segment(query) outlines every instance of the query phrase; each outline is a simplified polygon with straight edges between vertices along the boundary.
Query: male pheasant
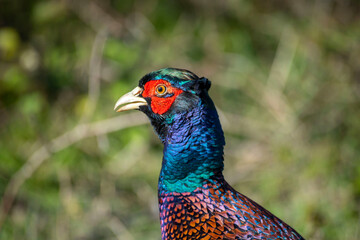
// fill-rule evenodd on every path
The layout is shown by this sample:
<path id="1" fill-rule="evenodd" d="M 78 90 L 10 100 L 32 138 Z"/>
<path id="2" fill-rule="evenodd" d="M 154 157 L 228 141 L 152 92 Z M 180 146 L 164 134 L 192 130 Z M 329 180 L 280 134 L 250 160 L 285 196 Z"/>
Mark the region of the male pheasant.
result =
<path id="1" fill-rule="evenodd" d="M 117 101 L 115 108 L 118 112 L 133 109 L 138 109 L 147 115 L 164 146 L 162 165 L 158 186 L 158 192 L 160 216 L 162 239 L 287 239 L 303 239 L 301 235 L 281 220 L 252 200 L 234 190 L 226 181 L 223 176 L 223 149 L 225 142 L 223 133 L 216 109 L 208 93 L 211 84 L 209 80 L 203 77 L 199 77 L 190 71 L 173 68 L 166 68 L 146 74 L 140 81 L 138 87 L 123 96 Z"/>

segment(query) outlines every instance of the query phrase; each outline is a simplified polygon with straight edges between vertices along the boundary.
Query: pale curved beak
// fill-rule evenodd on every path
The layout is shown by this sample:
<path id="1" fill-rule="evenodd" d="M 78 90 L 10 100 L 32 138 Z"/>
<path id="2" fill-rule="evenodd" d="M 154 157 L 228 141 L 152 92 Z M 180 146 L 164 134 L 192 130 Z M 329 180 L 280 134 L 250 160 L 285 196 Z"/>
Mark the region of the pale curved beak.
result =
<path id="1" fill-rule="evenodd" d="M 143 91 L 143 89 L 139 87 L 136 87 L 135 89 L 119 98 L 119 99 L 116 103 L 114 109 L 115 110 L 118 112 L 130 110 L 135 109 L 139 109 L 140 106 L 148 105 L 145 99 L 139 96 Z"/>

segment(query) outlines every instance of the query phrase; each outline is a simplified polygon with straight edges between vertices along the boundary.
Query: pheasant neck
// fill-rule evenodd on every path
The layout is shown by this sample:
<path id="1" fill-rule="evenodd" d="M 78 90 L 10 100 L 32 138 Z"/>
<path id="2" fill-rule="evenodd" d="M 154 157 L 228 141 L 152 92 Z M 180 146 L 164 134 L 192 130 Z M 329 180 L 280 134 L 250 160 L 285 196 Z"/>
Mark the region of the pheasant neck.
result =
<path id="1" fill-rule="evenodd" d="M 171 122 L 168 126 L 166 136 L 164 140 L 164 153 L 159 182 L 159 191 L 174 192 L 190 192 L 203 185 L 204 181 L 215 174 L 221 174 L 223 167 L 223 147 L 225 144 L 223 133 L 215 107 L 210 98 L 204 100 L 200 100 L 192 110 L 182 114 L 176 114 L 171 118 Z"/>

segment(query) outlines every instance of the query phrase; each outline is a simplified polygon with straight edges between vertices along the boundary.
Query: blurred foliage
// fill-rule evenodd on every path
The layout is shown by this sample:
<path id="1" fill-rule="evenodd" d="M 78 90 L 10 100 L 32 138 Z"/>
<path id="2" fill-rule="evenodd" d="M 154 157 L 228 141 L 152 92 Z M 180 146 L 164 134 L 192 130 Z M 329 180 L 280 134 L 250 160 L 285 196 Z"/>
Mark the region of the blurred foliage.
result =
<path id="1" fill-rule="evenodd" d="M 167 66 L 186 68 L 212 80 L 213 85 L 210 92 L 220 112 L 227 141 L 225 152 L 225 176 L 236 189 L 263 205 L 297 230 L 307 239 L 359 239 L 360 185 L 360 43 L 360 1 L 285 1 L 281 0 L 267 1 L 197 1 L 193 0 L 179 1 L 152 0 L 148 1 L 113 0 L 98 1 L 42 0 L 0 0 L 0 193 L 2 197 L 11 179 L 20 177 L 14 174 L 24 166 L 35 151 L 60 135 L 80 124 L 119 116 L 111 109 L 119 96 L 135 87 L 139 78 L 147 72 Z M 7 214 L 0 233 L 0 239 L 160 239 L 157 203 L 157 179 L 161 164 L 162 146 L 149 125 L 128 128 L 115 132 L 111 131 L 77 141 L 60 151 L 54 151 L 24 183 L 17 194 L 14 204 Z M 87 91 L 92 77 L 95 83 L 94 93 Z M 95 71 L 101 66 L 98 76 Z"/>

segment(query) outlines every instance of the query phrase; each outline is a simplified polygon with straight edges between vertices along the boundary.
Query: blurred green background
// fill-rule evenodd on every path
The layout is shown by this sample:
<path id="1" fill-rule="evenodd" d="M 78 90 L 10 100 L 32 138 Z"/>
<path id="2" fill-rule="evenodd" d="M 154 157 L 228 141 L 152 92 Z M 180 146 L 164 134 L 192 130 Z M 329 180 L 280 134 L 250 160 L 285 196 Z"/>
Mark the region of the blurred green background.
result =
<path id="1" fill-rule="evenodd" d="M 237 190 L 255 200 L 295 228 L 307 239 L 360 239 L 360 5 L 359 1 L 342 0 L 290 1 L 235 0 L 223 1 L 188 0 L 184 1 L 75 0 L 0 0 L 0 239 L 160 239 L 157 203 L 157 180 L 161 164 L 162 146 L 144 116 L 137 112 L 117 114 L 113 110 L 114 103 L 123 94 L 133 89 L 143 75 L 150 71 L 169 66 L 189 69 L 199 75 L 208 77 L 213 82 L 210 94 L 218 108 L 227 140 L 225 151 L 225 177 Z"/>

